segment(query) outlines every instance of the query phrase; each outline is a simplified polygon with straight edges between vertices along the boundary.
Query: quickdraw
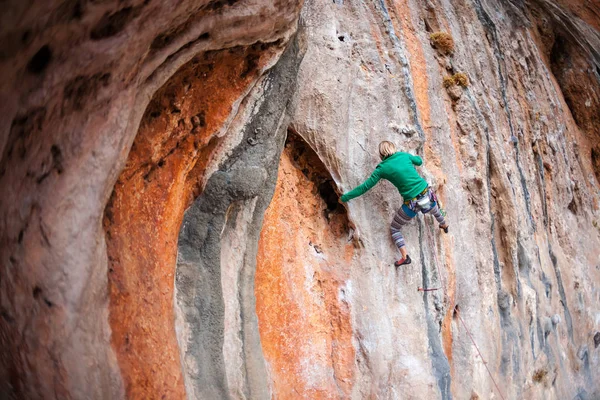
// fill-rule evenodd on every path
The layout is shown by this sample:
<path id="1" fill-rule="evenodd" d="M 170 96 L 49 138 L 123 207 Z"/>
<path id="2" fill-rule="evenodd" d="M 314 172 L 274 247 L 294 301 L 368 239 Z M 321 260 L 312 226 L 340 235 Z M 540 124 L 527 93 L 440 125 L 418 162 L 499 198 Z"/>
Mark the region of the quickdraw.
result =
<path id="1" fill-rule="evenodd" d="M 442 288 L 426 288 L 418 287 L 417 291 L 422 292 L 423 292 L 433 291 L 438 290 Z"/>

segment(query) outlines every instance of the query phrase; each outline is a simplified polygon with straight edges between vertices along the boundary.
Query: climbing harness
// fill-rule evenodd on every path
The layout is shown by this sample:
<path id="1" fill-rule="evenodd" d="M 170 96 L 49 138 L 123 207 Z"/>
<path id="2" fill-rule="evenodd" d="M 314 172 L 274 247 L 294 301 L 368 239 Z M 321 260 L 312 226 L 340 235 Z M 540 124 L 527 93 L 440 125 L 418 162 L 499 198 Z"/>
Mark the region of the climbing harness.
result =
<path id="1" fill-rule="evenodd" d="M 430 196 L 427 194 L 423 194 L 416 198 L 417 203 L 420 207 L 423 213 L 427 213 L 432 207 Z"/>
<path id="2" fill-rule="evenodd" d="M 418 199 L 422 197 L 426 194 L 427 194 L 429 190 L 429 186 L 427 187 L 415 197 L 409 200 L 405 200 L 404 203 L 406 205 L 413 209 L 415 204 L 416 204 L 417 200 Z"/>
<path id="3" fill-rule="evenodd" d="M 482 361 L 502 400 L 506 400 L 503 395 L 487 364 L 487 362 L 484 358 L 471 333 L 466 324 L 462 318 L 460 311 L 457 306 L 455 308 L 455 312 L 461 322 L 471 341 L 476 349 L 478 354 Z M 418 291 L 428 291 L 437 290 L 441 288 L 444 296 L 447 296 L 445 288 L 446 287 L 444 279 L 441 274 L 437 257 L 437 254 L 433 248 L 434 243 L 433 238 L 429 233 L 429 229 L 426 230 L 428 231 L 427 235 L 430 246 L 433 250 L 434 257 L 437 270 L 441 285 L 441 287 L 436 289 L 427 289 L 419 288 Z"/>

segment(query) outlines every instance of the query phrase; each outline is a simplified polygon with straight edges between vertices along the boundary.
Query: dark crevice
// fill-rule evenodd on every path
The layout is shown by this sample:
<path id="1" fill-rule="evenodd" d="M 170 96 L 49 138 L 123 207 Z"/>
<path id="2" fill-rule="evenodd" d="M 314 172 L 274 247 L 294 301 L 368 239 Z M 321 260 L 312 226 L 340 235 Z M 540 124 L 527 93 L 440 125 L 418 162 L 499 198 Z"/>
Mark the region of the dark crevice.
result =
<path id="1" fill-rule="evenodd" d="M 40 74 L 45 70 L 52 60 L 52 51 L 49 45 L 43 45 L 38 51 L 32 58 L 29 62 L 27 66 L 28 71 L 33 74 Z"/>
<path id="2" fill-rule="evenodd" d="M 550 280 L 548 278 L 542 270 L 541 276 L 541 280 L 544 285 L 545 294 L 546 298 L 551 299 L 552 291 L 552 284 Z"/>
<path id="3" fill-rule="evenodd" d="M 260 55 L 255 53 L 250 53 L 246 58 L 245 66 L 240 76 L 241 78 L 245 78 L 246 77 L 258 67 L 258 62 L 260 58 Z"/>
<path id="4" fill-rule="evenodd" d="M 191 123 L 194 128 L 201 127 L 199 128 L 205 127 L 206 123 L 206 118 L 205 113 L 206 112 L 202 111 L 197 114 L 191 117 Z"/>
<path id="5" fill-rule="evenodd" d="M 13 317 L 4 309 L 3 308 L 0 312 L 0 316 L 8 323 L 12 323 L 15 321 Z"/>
<path id="6" fill-rule="evenodd" d="M 336 189 L 335 183 L 327 169 L 316 153 L 300 136 L 289 128 L 285 146 L 291 149 L 291 153 L 292 159 L 295 165 L 316 187 L 319 195 L 327 206 L 323 210 L 325 217 L 329 220 L 335 215 L 344 215 L 344 226 L 347 231 L 348 225 L 348 220 L 345 208 L 338 203 L 339 195 Z"/>
<path id="7" fill-rule="evenodd" d="M 73 5 L 72 11 L 71 14 L 71 18 L 75 20 L 80 20 L 83 16 L 84 13 L 83 8 L 82 1 L 78 0 L 76 0 Z"/>
<path id="8" fill-rule="evenodd" d="M 591 156 L 592 166 L 594 173 L 599 184 L 600 184 L 600 145 L 596 148 L 592 148 L 591 152 Z"/>
<path id="9" fill-rule="evenodd" d="M 574 214 L 576 214 L 578 213 L 578 209 L 577 204 L 575 200 L 575 197 L 573 197 L 569 204 L 567 208 Z"/>
<path id="10" fill-rule="evenodd" d="M 21 40 L 24 45 L 28 44 L 31 37 L 31 32 L 30 30 L 26 30 L 25 33 L 24 31 L 21 37 Z"/>
<path id="11" fill-rule="evenodd" d="M 56 170 L 59 175 L 62 174 L 63 170 L 63 160 L 62 153 L 60 149 L 57 145 L 52 145 L 51 148 L 51 153 L 52 157 L 53 167 Z"/>
<path id="12" fill-rule="evenodd" d="M 49 307 L 53 307 L 54 304 L 44 296 L 43 295 L 43 291 L 39 286 L 35 286 L 32 292 L 33 297 L 37 300 L 43 300 L 45 304 Z"/>
<path id="13" fill-rule="evenodd" d="M 459 315 L 460 311 L 460 309 L 459 304 L 456 304 L 453 311 L 453 319 L 457 319 Z"/>
<path id="14" fill-rule="evenodd" d="M 339 197 L 334 188 L 332 179 L 328 179 L 319 184 L 318 189 L 320 195 L 327 204 L 327 211 L 330 212 L 337 210 L 339 205 L 338 200 Z"/>
<path id="15" fill-rule="evenodd" d="M 565 62 L 569 62 L 569 58 L 567 57 L 567 53 L 568 55 L 566 41 L 563 36 L 557 35 L 551 49 L 550 56 L 551 67 L 552 67 L 554 73 L 556 68 Z"/>
<path id="16" fill-rule="evenodd" d="M 38 184 L 40 184 L 50 175 L 50 171 L 48 171 L 43 173 L 36 179 L 36 183 Z"/>

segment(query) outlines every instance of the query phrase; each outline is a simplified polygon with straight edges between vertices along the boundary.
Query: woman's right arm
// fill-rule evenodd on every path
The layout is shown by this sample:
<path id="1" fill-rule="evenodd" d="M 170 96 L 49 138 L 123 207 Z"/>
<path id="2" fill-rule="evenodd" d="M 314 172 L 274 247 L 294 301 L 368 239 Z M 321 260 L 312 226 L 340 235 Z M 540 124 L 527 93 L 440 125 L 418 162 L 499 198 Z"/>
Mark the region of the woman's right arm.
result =
<path id="1" fill-rule="evenodd" d="M 346 202 L 361 195 L 365 193 L 378 183 L 381 178 L 379 166 L 375 170 L 367 180 L 352 190 L 346 193 L 341 196 L 341 201 Z"/>

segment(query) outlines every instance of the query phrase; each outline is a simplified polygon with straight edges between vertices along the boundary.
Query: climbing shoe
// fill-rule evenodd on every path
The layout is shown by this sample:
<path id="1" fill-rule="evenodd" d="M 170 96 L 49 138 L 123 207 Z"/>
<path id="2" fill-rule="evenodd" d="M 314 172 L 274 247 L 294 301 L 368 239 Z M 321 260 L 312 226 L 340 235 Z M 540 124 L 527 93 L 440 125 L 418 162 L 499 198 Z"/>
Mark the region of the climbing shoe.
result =
<path id="1" fill-rule="evenodd" d="M 409 264 L 411 263 L 411 259 L 409 255 L 407 255 L 406 258 L 401 259 L 395 262 L 394 265 L 397 267 L 403 265 Z"/>
<path id="2" fill-rule="evenodd" d="M 442 227 L 440 224 L 440 229 L 441 229 L 445 232 L 443 233 L 448 233 L 449 227 L 449 225 L 446 225 L 446 227 Z"/>

